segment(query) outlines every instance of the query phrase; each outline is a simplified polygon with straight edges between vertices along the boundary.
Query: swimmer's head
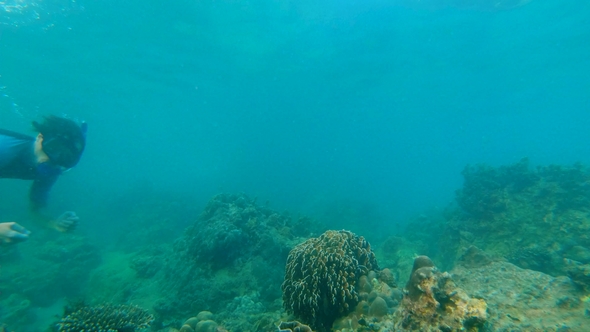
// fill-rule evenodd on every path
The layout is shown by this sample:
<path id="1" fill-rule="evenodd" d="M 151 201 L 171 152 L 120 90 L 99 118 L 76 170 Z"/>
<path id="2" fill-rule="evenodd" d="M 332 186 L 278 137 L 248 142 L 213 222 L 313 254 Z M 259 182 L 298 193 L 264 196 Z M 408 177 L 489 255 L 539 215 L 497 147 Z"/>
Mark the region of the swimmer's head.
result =
<path id="1" fill-rule="evenodd" d="M 33 127 L 43 136 L 42 149 L 52 163 L 67 168 L 72 168 L 78 163 L 85 147 L 87 125 L 84 121 L 80 125 L 69 119 L 52 115 L 45 116 L 42 122 L 33 121 Z"/>

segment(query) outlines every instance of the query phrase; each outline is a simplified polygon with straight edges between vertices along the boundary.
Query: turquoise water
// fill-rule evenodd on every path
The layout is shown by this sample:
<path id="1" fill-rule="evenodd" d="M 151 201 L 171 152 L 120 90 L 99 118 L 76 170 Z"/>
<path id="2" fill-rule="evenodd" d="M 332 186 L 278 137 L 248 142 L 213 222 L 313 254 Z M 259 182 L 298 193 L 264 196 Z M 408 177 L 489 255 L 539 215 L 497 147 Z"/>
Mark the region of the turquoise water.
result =
<path id="1" fill-rule="evenodd" d="M 339 223 L 339 213 L 369 215 L 373 226 L 396 231 L 411 218 L 429 209 L 441 211 L 454 197 L 463 180 L 460 173 L 466 164 L 484 163 L 494 166 L 512 164 L 527 156 L 532 165 L 590 163 L 590 1 L 533 0 L 529 1 L 453 0 L 286 1 L 282 0 L 124 1 L 0 0 L 0 127 L 29 133 L 31 121 L 44 114 L 66 115 L 89 123 L 88 144 L 80 164 L 61 179 L 51 192 L 50 209 L 56 213 L 73 208 L 82 217 L 78 232 L 105 246 L 126 227 L 116 217 L 154 193 L 189 199 L 198 212 L 214 194 L 243 192 L 278 209 L 326 218 L 331 227 L 364 230 L 355 220 Z M 0 190 L 2 219 L 20 218 L 25 209 L 28 184 L 4 180 Z M 178 235 L 192 221 L 186 220 L 177 226 Z"/>
<path id="2" fill-rule="evenodd" d="M 466 163 L 512 163 L 527 155 L 536 164 L 588 161 L 589 87 L 589 4 L 584 1 L 535 1 L 511 10 L 493 10 L 481 0 L 478 8 L 462 7 L 458 5 L 412 6 L 412 1 L 176 1 L 171 3 L 96 1 L 38 1 L 48 9 L 40 11 L 38 19 L 31 19 L 30 7 L 19 13 L 3 13 L 1 29 L 0 80 L 5 96 L 0 101 L 3 128 L 28 130 L 28 121 L 38 114 L 59 113 L 86 120 L 90 126 L 88 150 L 72 177 L 77 184 L 70 189 L 109 193 L 135 181 L 150 181 L 156 186 L 195 191 L 208 197 L 219 190 L 244 191 L 273 200 L 278 204 L 302 208 L 327 196 L 338 199 L 365 198 L 390 214 L 409 216 L 426 205 L 445 204 L 460 183 L 460 170 Z"/>

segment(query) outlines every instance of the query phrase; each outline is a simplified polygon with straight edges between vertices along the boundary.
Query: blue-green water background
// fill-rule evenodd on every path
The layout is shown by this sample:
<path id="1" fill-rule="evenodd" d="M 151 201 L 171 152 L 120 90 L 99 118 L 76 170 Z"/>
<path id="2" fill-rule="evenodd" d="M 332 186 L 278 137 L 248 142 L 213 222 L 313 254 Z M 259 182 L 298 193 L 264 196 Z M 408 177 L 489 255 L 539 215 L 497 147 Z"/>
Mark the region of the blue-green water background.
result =
<path id="1" fill-rule="evenodd" d="M 353 206 L 364 215 L 393 229 L 410 217 L 430 207 L 445 207 L 461 184 L 461 171 L 466 164 L 483 163 L 500 166 L 528 156 L 533 164 L 590 162 L 590 1 L 535 0 L 516 8 L 495 8 L 492 1 L 434 1 L 331 0 L 189 1 L 31 1 L 28 6 L 8 11 L 8 1 L 0 12 L 0 127 L 27 132 L 30 121 L 45 113 L 63 114 L 89 122 L 88 146 L 81 163 L 56 184 L 49 204 L 54 214 L 70 208 L 81 216 L 80 232 L 106 235 L 120 225 L 117 209 L 153 192 L 190 196 L 197 208 L 218 192 L 244 192 L 280 208 L 313 215 L 334 206 Z M 0 206 L 3 220 L 19 219 L 26 206 L 26 183 L 3 179 Z"/>

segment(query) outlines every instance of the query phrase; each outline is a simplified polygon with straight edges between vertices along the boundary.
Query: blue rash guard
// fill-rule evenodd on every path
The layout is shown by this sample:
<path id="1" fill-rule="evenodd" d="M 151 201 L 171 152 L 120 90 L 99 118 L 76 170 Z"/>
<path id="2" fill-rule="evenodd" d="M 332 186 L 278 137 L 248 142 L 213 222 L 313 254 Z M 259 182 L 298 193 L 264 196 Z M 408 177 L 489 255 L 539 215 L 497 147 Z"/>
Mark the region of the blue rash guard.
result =
<path id="1" fill-rule="evenodd" d="M 35 160 L 34 149 L 35 138 L 33 137 L 9 131 L 0 129 L 0 178 L 11 178 L 29 180 L 33 180 L 29 195 L 33 211 L 37 211 L 46 205 L 49 192 L 52 186 L 62 172 L 62 169 L 47 162 L 43 163 L 39 163 Z"/>

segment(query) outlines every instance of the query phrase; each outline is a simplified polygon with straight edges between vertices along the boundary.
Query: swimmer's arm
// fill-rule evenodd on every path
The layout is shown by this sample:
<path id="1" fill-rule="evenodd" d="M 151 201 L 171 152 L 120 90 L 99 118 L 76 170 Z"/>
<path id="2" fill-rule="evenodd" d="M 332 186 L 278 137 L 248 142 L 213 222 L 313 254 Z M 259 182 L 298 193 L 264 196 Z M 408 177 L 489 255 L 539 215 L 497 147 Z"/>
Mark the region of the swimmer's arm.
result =
<path id="1" fill-rule="evenodd" d="M 53 218 L 47 215 L 38 209 L 32 208 L 31 209 L 31 219 L 38 225 L 49 228 L 58 230 L 63 232 L 64 230 L 59 229 L 57 226 L 57 221 Z"/>
<path id="2" fill-rule="evenodd" d="M 30 189 L 29 195 L 30 205 L 30 210 L 33 221 L 39 225 L 62 231 L 63 230 L 58 229 L 56 220 L 43 213 L 43 209 L 47 204 L 48 199 L 51 188 L 57 179 L 58 175 L 53 175 L 51 176 L 39 177 L 35 179 Z"/>
<path id="3" fill-rule="evenodd" d="M 50 190 L 53 185 L 59 176 L 60 172 L 53 172 L 51 173 L 45 173 L 44 176 L 38 176 L 34 181 L 31 187 L 29 196 L 31 205 L 31 211 L 33 219 L 37 224 L 57 230 L 61 232 L 66 232 L 73 231 L 78 224 L 79 220 L 78 216 L 74 212 L 70 211 L 65 212 L 57 218 L 52 218 L 46 215 L 42 211 L 45 206 L 46 206 Z"/>

